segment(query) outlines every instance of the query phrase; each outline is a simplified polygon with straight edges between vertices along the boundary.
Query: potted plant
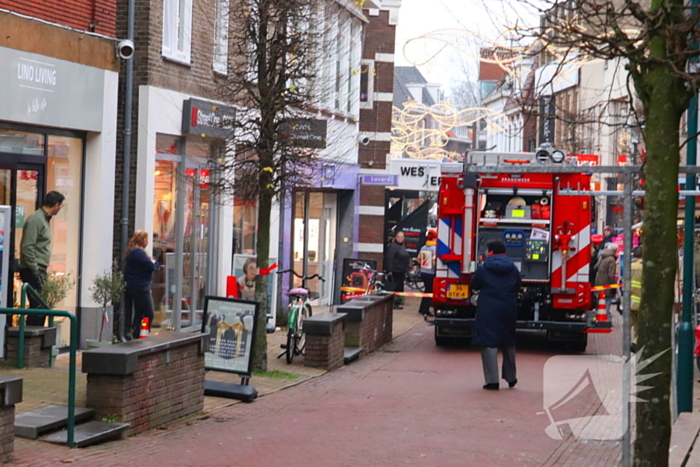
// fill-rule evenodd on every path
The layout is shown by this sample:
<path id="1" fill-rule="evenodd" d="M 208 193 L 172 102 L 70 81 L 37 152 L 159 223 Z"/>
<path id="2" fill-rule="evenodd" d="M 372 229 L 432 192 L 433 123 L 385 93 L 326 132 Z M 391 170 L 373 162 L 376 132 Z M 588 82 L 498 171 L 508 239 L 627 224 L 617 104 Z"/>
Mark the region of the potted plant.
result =
<path id="1" fill-rule="evenodd" d="M 41 288 L 38 292 L 39 295 L 50 309 L 54 309 L 57 304 L 66 298 L 69 292 L 75 285 L 75 279 L 70 271 L 69 273 L 51 273 L 41 280 Z"/>
<path id="2" fill-rule="evenodd" d="M 107 341 L 103 341 L 104 325 L 109 322 L 109 307 L 112 303 L 120 301 L 125 288 L 124 278 L 117 261 L 113 261 L 111 270 L 99 275 L 94 278 L 92 287 L 89 289 L 92 293 L 92 299 L 102 307 L 101 313 L 102 317 L 98 339 L 86 339 L 87 347 L 97 347 L 111 344 L 111 338 Z"/>

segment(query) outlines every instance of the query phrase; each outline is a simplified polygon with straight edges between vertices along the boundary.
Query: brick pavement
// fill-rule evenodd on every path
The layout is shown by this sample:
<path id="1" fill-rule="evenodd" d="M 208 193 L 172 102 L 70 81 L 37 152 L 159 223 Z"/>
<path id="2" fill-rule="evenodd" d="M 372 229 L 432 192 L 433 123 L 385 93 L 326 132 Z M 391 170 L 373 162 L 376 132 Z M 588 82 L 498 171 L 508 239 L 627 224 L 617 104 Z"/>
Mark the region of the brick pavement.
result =
<path id="1" fill-rule="evenodd" d="M 435 348 L 432 337 L 433 327 L 421 323 L 399 337 L 387 347 L 355 363 L 262 398 L 251 404 L 240 404 L 219 408 L 212 414 L 172 424 L 165 430 L 155 430 L 125 440 L 73 451 L 43 443 L 17 440 L 15 466 L 56 465 L 60 462 L 82 465 L 119 466 L 123 465 L 216 466 L 371 466 L 417 465 L 426 466 L 614 466 L 619 453 L 619 446 L 580 443 L 569 437 L 562 441 L 551 440 L 543 431 L 550 421 L 542 414 L 542 370 L 545 363 L 554 353 L 536 342 L 518 349 L 519 383 L 515 390 L 483 391 L 480 359 L 477 350 L 470 348 Z M 595 336 L 588 352 L 605 352 L 615 341 L 615 336 Z M 599 406 L 579 406 L 580 413 L 595 413 Z"/>

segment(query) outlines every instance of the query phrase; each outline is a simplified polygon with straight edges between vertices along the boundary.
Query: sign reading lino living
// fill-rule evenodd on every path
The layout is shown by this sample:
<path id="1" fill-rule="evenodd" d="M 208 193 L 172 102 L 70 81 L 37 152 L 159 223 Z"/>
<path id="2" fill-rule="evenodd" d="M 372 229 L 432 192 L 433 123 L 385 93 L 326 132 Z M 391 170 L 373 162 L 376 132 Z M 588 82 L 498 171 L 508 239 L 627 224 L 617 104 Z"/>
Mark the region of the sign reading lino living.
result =
<path id="1" fill-rule="evenodd" d="M 218 104 L 197 99 L 191 98 L 183 102 L 183 112 L 182 133 L 226 139 L 232 137 L 235 127 L 235 119 L 236 111 L 234 107 L 220 105 Z"/>
<path id="2" fill-rule="evenodd" d="M 291 119 L 281 125 L 280 130 L 291 146 L 319 149 L 326 149 L 327 128 L 327 124 L 326 120 L 314 119 Z"/>

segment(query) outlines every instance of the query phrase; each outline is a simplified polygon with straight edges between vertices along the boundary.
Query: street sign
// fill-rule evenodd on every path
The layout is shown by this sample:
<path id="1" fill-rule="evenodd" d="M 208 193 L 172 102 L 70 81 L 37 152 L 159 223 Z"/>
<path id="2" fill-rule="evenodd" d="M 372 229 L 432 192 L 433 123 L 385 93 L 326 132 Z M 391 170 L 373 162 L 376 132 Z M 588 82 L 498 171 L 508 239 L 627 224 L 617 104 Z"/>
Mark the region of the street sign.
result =
<path id="1" fill-rule="evenodd" d="M 290 146 L 297 147 L 320 149 L 326 148 L 327 138 L 327 121 L 322 119 L 290 119 L 280 126 L 280 130 Z"/>
<path id="2" fill-rule="evenodd" d="M 380 175 L 374 174 L 361 174 L 361 184 L 364 185 L 394 186 L 398 186 L 398 175 L 392 174 L 384 174 Z"/>
<path id="3" fill-rule="evenodd" d="M 210 335 L 209 348 L 205 354 L 205 369 L 215 370 L 235 373 L 249 377 L 252 370 L 252 361 L 253 345 L 259 305 L 258 302 L 221 297 L 207 296 L 205 300 L 204 315 L 202 325 L 202 333 Z"/>

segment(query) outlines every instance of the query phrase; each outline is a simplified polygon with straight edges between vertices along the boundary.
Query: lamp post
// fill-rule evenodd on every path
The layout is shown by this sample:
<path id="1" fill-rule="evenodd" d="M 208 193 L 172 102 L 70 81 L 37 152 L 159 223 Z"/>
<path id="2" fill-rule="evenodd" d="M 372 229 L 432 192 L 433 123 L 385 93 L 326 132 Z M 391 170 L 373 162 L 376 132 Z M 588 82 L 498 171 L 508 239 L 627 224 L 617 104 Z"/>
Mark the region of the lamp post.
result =
<path id="1" fill-rule="evenodd" d="M 678 337 L 677 399 L 678 412 L 692 412 L 693 390 L 693 356 L 694 338 L 692 325 L 694 257 L 695 203 L 695 196 L 686 196 L 685 200 L 683 274 L 683 298 L 681 318 Z M 688 137 L 686 166 L 696 166 L 697 155 L 698 105 L 696 92 L 690 102 L 688 113 L 687 133 Z M 696 186 L 696 176 L 692 173 L 686 173 L 686 190 L 694 190 Z"/>

